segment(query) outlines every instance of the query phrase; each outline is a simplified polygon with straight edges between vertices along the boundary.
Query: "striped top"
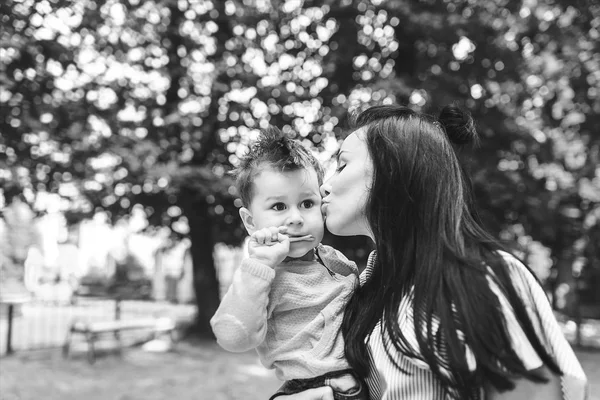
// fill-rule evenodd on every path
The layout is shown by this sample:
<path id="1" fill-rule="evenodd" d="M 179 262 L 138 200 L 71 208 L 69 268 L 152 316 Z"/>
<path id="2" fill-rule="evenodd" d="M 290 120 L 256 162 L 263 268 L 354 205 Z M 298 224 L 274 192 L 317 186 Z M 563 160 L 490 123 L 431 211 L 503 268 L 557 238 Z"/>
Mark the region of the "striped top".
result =
<path id="1" fill-rule="evenodd" d="M 371 370 L 369 376 L 366 380 L 369 387 L 371 400 L 412 400 L 420 399 L 443 400 L 450 398 L 440 382 L 431 371 L 427 363 L 422 360 L 409 357 L 399 352 L 392 345 L 388 350 L 402 369 L 408 373 L 399 370 L 389 358 L 383 344 L 381 320 L 368 339 Z M 502 256 L 508 263 L 515 287 L 524 300 L 538 334 L 550 354 L 564 373 L 561 379 L 564 400 L 583 400 L 587 398 L 587 382 L 586 377 L 573 351 L 564 336 L 555 318 L 545 293 L 536 280 L 523 264 L 509 253 L 501 252 Z M 515 351 L 529 370 L 541 367 L 543 363 L 527 339 L 515 316 L 514 311 L 490 276 L 488 280 L 493 291 L 498 295 L 503 308 Z M 415 333 L 412 311 L 412 296 L 410 292 L 400 304 L 399 326 L 413 350 L 419 348 Z M 376 252 L 371 252 L 367 266 L 360 276 L 361 286 L 370 278 L 376 259 Z M 475 370 L 477 366 L 476 360 L 466 345 L 467 361 L 470 369 Z M 434 332 L 439 328 L 439 322 L 435 320 L 431 324 Z"/>

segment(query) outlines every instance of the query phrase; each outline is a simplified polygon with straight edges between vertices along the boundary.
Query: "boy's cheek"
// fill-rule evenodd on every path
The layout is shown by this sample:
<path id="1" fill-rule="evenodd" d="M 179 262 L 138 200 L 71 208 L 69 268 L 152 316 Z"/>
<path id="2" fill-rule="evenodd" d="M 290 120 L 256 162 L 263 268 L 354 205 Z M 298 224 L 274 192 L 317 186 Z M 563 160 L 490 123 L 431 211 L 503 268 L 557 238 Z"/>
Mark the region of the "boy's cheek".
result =
<path id="1" fill-rule="evenodd" d="M 314 213 L 313 218 L 314 221 L 319 223 L 323 223 L 324 221 L 324 216 L 320 207 L 319 207 L 318 211 Z"/>

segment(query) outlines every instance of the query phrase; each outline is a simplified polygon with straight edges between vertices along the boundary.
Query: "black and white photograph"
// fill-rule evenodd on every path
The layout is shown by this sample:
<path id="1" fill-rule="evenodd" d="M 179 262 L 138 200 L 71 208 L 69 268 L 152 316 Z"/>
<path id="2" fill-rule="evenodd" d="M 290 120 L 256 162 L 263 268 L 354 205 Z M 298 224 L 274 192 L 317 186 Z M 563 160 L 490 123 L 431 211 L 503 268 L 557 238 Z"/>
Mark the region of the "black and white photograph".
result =
<path id="1" fill-rule="evenodd" d="M 589 0 L 0 0 L 0 400 L 600 400 L 600 2 Z"/>

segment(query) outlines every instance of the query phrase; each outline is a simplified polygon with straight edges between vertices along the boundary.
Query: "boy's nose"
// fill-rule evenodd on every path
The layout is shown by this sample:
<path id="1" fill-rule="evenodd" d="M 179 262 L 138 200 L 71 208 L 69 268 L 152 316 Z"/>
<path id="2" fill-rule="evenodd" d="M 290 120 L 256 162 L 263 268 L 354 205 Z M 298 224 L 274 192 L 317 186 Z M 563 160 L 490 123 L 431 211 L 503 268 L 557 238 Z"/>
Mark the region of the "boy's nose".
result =
<path id="1" fill-rule="evenodd" d="M 292 224 L 302 224 L 303 222 L 303 218 L 301 213 L 300 210 L 296 209 L 290 209 L 289 214 L 287 219 L 287 223 L 291 225 Z"/>

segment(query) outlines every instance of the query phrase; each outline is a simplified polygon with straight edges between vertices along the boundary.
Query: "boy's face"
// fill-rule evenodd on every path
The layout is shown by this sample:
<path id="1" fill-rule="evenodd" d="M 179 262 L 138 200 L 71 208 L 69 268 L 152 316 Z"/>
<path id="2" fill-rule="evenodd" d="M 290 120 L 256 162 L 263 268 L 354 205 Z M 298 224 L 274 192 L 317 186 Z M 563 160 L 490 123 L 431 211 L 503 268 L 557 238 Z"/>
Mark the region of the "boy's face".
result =
<path id="1" fill-rule="evenodd" d="M 321 199 L 317 174 L 313 168 L 288 171 L 284 172 L 265 167 L 254 179 L 253 199 L 248 209 L 242 207 L 240 214 L 246 228 L 250 234 L 259 229 L 275 226 L 287 226 L 287 233 L 290 237 L 297 236 L 312 235 L 313 239 L 309 241 L 291 242 L 289 257 L 298 258 L 305 255 L 319 244 L 323 237 L 324 231 L 324 223 L 321 211 Z"/>

